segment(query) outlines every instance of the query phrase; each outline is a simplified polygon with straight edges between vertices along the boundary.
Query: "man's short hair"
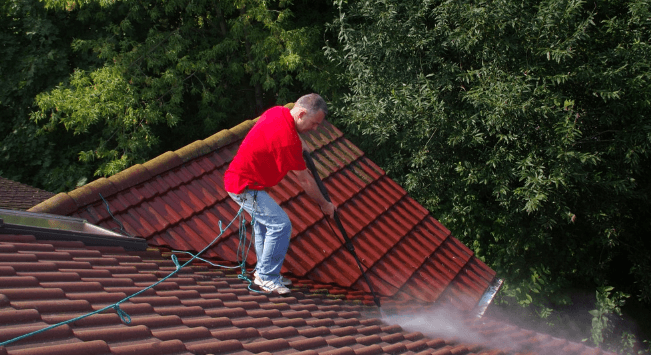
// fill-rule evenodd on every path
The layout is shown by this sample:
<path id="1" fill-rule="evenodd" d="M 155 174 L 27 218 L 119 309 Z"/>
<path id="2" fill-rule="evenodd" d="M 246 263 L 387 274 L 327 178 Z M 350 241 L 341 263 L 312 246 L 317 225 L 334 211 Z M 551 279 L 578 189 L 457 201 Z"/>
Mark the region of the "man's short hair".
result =
<path id="1" fill-rule="evenodd" d="M 302 107 L 308 110 L 312 114 L 316 114 L 320 109 L 327 117 L 328 111 L 327 104 L 321 96 L 315 93 L 311 93 L 301 97 L 296 101 L 295 105 Z"/>

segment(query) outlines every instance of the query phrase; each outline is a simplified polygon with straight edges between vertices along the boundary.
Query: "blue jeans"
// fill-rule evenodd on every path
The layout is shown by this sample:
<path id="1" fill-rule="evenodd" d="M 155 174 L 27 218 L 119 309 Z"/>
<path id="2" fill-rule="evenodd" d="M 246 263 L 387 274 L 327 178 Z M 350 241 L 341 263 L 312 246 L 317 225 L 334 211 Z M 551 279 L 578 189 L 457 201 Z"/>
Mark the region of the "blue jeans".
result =
<path id="1" fill-rule="evenodd" d="M 279 277 L 281 268 L 289 245 L 291 233 L 291 223 L 289 218 L 285 211 L 264 191 L 254 191 L 248 189 L 239 194 L 228 193 L 233 200 L 245 209 L 248 214 L 254 217 L 255 221 L 253 228 L 255 235 L 255 245 L 257 260 L 256 269 L 258 273 L 258 277 L 264 281 L 272 280 Z"/>

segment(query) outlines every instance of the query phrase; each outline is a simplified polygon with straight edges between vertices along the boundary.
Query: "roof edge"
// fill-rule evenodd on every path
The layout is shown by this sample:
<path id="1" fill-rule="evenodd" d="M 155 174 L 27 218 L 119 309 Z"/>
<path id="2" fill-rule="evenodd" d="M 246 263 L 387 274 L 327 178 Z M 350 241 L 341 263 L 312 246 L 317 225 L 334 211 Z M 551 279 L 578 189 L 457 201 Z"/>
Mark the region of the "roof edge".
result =
<path id="1" fill-rule="evenodd" d="M 187 162 L 217 150 L 239 139 L 243 139 L 260 117 L 250 120 L 246 120 L 234 127 L 222 130 L 202 140 L 198 140 L 174 151 L 168 151 L 142 164 L 136 164 L 108 178 L 102 177 L 67 193 L 60 193 L 28 209 L 29 212 L 48 213 L 62 215 L 67 215 L 84 206 L 100 201 L 103 197 L 107 197 L 137 185 L 151 178 L 182 165 Z M 289 103 L 283 106 L 289 109 L 293 108 L 294 103 Z"/>

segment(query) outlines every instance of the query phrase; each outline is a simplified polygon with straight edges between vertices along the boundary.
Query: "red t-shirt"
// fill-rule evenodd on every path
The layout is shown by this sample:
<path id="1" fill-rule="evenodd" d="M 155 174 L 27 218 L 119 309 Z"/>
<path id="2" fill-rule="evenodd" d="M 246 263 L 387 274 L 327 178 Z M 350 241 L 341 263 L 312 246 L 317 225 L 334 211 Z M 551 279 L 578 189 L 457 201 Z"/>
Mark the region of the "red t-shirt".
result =
<path id="1" fill-rule="evenodd" d="M 265 111 L 244 139 L 237 153 L 224 176 L 225 191 L 238 194 L 246 189 L 259 190 L 276 185 L 283 179 L 289 170 L 302 170 L 307 169 L 302 154 L 302 145 L 296 129 L 294 120 L 288 108 L 277 106 Z"/>

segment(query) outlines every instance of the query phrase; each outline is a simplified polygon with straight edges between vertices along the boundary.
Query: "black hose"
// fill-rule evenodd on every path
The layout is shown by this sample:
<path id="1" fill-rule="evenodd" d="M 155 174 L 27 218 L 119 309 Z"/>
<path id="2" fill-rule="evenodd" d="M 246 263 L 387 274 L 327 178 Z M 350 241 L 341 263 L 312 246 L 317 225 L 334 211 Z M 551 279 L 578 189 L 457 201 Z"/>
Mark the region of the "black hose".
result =
<path id="1" fill-rule="evenodd" d="M 334 219 L 336 224 L 344 238 L 346 248 L 352 255 L 355 259 L 362 274 L 372 294 L 374 301 L 378 308 L 381 307 L 380 300 L 373 288 L 368 277 L 363 269 L 361 262 L 356 254 L 355 249 L 344 228 L 335 209 Z M 329 202 L 331 202 L 329 195 L 319 175 L 309 152 L 304 150 L 303 155 L 305 161 L 308 168 L 312 173 L 318 187 L 325 199 Z M 383 313 L 380 309 L 381 313 Z"/>

